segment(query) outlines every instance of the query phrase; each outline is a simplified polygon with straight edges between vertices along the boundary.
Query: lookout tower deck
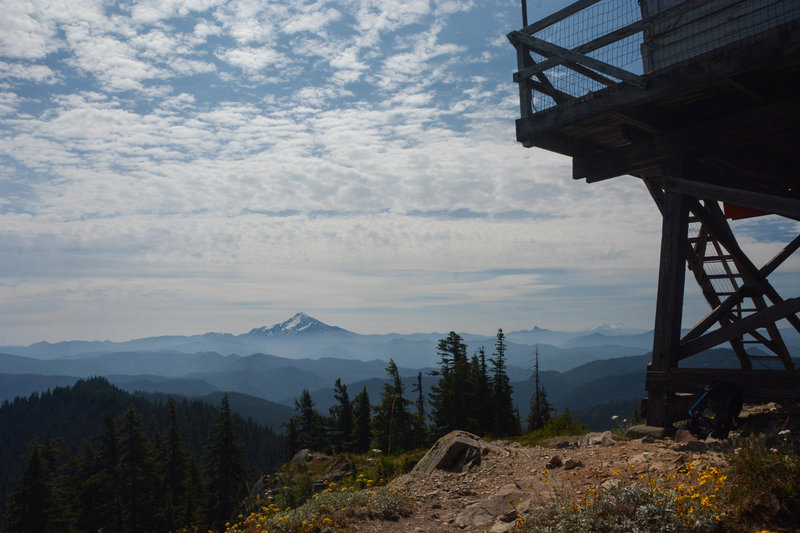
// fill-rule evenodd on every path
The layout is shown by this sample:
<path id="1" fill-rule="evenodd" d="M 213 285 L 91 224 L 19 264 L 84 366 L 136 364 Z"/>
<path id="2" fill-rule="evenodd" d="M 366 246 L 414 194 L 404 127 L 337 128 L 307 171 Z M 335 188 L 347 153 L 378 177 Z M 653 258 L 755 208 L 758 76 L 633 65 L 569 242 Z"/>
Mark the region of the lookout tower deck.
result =
<path id="1" fill-rule="evenodd" d="M 663 223 L 653 357 L 647 371 L 647 421 L 653 425 L 668 425 L 684 412 L 679 393 L 695 393 L 715 377 L 732 381 L 753 399 L 800 398 L 800 375 L 778 329 L 779 320 L 800 331 L 800 298 L 782 299 L 767 279 L 800 245 L 800 234 L 765 265 L 756 266 L 740 248 L 727 219 L 770 214 L 800 221 L 800 1 L 776 0 L 581 0 L 542 20 L 507 34 L 517 53 L 518 67 L 513 80 L 519 84 L 521 117 L 516 122 L 517 140 L 527 147 L 539 147 L 572 157 L 573 178 L 596 182 L 627 174 L 642 179 L 662 213 Z M 680 337 L 686 266 L 693 274 L 712 311 L 686 335 Z M 700 352 L 728 342 L 738 357 L 741 370 L 699 370 L 679 367 L 681 362 Z"/>

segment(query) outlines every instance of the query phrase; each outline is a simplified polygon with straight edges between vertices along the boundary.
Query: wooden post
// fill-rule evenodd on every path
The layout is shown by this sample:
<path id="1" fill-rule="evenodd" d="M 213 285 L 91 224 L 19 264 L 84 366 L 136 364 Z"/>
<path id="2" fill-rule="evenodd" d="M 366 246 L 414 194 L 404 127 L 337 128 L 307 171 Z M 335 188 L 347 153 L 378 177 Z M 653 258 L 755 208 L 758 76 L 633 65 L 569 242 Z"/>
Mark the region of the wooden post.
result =
<path id="1" fill-rule="evenodd" d="M 672 423 L 669 406 L 670 400 L 673 394 L 666 385 L 669 378 L 669 371 L 677 367 L 680 350 L 680 334 L 685 280 L 688 221 L 689 212 L 687 198 L 680 194 L 670 191 L 667 184 L 663 199 L 663 216 L 661 250 L 652 360 L 647 370 L 662 374 L 664 379 L 655 380 L 648 374 L 646 388 L 648 392 L 647 411 L 647 425 L 666 427 Z"/>

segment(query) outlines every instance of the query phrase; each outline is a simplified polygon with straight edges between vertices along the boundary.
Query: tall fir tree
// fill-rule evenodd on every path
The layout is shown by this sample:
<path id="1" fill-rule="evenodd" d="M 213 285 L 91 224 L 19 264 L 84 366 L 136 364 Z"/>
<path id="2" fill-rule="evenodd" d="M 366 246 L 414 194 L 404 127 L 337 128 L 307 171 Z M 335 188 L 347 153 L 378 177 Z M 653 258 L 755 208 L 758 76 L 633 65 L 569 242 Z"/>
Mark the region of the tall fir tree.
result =
<path id="1" fill-rule="evenodd" d="M 356 396 L 353 402 L 354 426 L 352 439 L 353 445 L 353 451 L 357 453 L 365 453 L 370 449 L 372 442 L 372 419 L 370 402 L 366 387 L 364 387 Z"/>
<path id="2" fill-rule="evenodd" d="M 329 448 L 328 441 L 326 436 L 323 418 L 319 414 L 314 407 L 313 401 L 308 390 L 304 388 L 299 398 L 295 400 L 295 409 L 297 413 L 293 419 L 295 424 L 297 444 L 298 448 L 306 448 L 317 451 L 326 452 Z"/>
<path id="3" fill-rule="evenodd" d="M 187 491 L 186 483 L 188 476 L 188 454 L 180 434 L 180 429 L 173 400 L 169 399 L 167 405 L 167 434 L 159 451 L 166 492 L 166 498 L 163 521 L 168 530 L 173 531 L 182 525 L 189 525 L 181 523 L 185 514 L 184 509 Z"/>
<path id="4" fill-rule="evenodd" d="M 438 382 L 432 386 L 430 396 L 431 414 L 434 436 L 438 437 L 454 429 L 467 429 L 467 418 L 469 414 L 465 408 L 465 400 L 469 393 L 469 367 L 466 353 L 467 347 L 460 335 L 451 330 L 447 337 L 439 341 L 437 352 L 440 358 L 439 369 L 431 374 L 439 377 Z"/>
<path id="5" fill-rule="evenodd" d="M 479 434 L 484 435 L 492 432 L 493 419 L 492 412 L 492 394 L 488 372 L 485 347 L 481 346 L 478 350 L 478 363 L 476 389 L 477 387 L 476 396 L 477 400 L 476 405 L 480 430 Z"/>
<path id="6" fill-rule="evenodd" d="M 527 428 L 529 432 L 543 428 L 550 419 L 552 408 L 548 402 L 546 393 L 539 379 L 539 354 L 537 345 L 535 353 L 534 376 L 534 393 L 531 398 Z"/>
<path id="7" fill-rule="evenodd" d="M 208 440 L 207 451 L 206 476 L 208 481 L 206 510 L 208 523 L 215 529 L 221 529 L 232 516 L 238 504 L 248 493 L 246 471 L 244 464 L 244 448 L 234 432 L 234 423 L 227 393 L 222 398 L 217 417 Z"/>
<path id="8" fill-rule="evenodd" d="M 51 473 L 44 456 L 46 452 L 44 446 L 35 442 L 31 447 L 30 455 L 23 473 L 18 482 L 18 490 L 11 495 L 8 513 L 10 531 L 27 532 L 39 532 L 48 533 L 56 531 L 51 515 L 55 496 Z"/>
<path id="9" fill-rule="evenodd" d="M 381 401 L 374 409 L 373 428 L 373 435 L 378 447 L 388 454 L 397 453 L 414 448 L 414 429 L 412 417 L 408 410 L 408 406 L 411 402 L 403 397 L 405 387 L 399 375 L 399 370 L 394 360 L 391 358 L 386 369 L 389 379 L 384 385 Z"/>
<path id="10" fill-rule="evenodd" d="M 493 433 L 496 437 L 519 435 L 521 431 L 519 416 L 515 411 L 513 403 L 513 390 L 506 369 L 506 349 L 505 336 L 502 329 L 498 329 L 495 346 L 495 357 L 490 360 L 492 367 L 491 385 L 492 391 L 492 411 L 494 420 Z"/>
<path id="11" fill-rule="evenodd" d="M 330 419 L 330 441 L 335 450 L 340 451 L 349 451 L 352 446 L 352 437 L 354 426 L 354 421 L 352 404 L 347 390 L 347 386 L 341 382 L 341 378 L 337 378 L 334 387 L 334 398 L 337 402 L 329 409 Z"/>
<path id="12" fill-rule="evenodd" d="M 156 495 L 154 489 L 158 484 L 153 451 L 142 425 L 141 419 L 132 404 L 123 416 L 122 423 L 120 445 L 120 478 L 123 508 L 123 531 L 129 532 L 148 531 L 155 529 L 155 521 Z"/>

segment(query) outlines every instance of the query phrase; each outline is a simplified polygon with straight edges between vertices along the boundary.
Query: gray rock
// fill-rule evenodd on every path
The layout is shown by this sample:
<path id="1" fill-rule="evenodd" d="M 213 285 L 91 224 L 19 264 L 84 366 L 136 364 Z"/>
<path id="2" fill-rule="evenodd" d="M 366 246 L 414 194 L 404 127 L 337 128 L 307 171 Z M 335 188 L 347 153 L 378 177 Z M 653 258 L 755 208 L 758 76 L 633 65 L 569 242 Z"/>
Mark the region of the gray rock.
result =
<path id="1" fill-rule="evenodd" d="M 516 489 L 512 487 L 508 487 L 495 494 L 468 506 L 455 518 L 455 525 L 461 528 L 485 528 L 493 524 L 498 520 L 503 521 L 503 517 L 511 515 L 516 516 L 517 508 L 517 504 L 526 497 L 525 492 Z"/>
<path id="2" fill-rule="evenodd" d="M 574 459 L 570 458 L 565 461 L 564 465 L 564 469 L 567 470 L 571 470 L 580 467 L 584 466 L 583 463 L 579 460 Z"/>
<path id="3" fill-rule="evenodd" d="M 674 439 L 675 443 L 683 443 L 694 442 L 699 440 L 687 430 L 683 429 L 678 429 L 675 434 Z"/>
<path id="4" fill-rule="evenodd" d="M 309 449 L 301 449 L 295 454 L 291 460 L 292 463 L 305 462 L 311 460 L 313 456 L 313 452 Z"/>
<path id="5" fill-rule="evenodd" d="M 481 438 L 465 431 L 453 431 L 438 440 L 413 469 L 411 473 L 430 473 L 437 469 L 460 473 L 468 465 L 479 464 L 484 451 L 489 448 L 482 442 Z"/>
<path id="6" fill-rule="evenodd" d="M 625 433 L 625 437 L 631 439 L 643 438 L 662 439 L 666 437 L 667 435 L 665 428 L 655 426 L 641 425 L 636 425 L 627 429 Z"/>
<path id="7" fill-rule="evenodd" d="M 615 444 L 612 435 L 610 431 L 606 431 L 601 433 L 597 432 L 592 432 L 585 435 L 582 441 L 582 445 L 587 446 L 611 446 Z"/>
<path id="8" fill-rule="evenodd" d="M 549 469 L 553 469 L 561 467 L 563 463 L 560 457 L 558 456 L 553 456 L 549 461 L 547 464 L 547 468 Z"/>

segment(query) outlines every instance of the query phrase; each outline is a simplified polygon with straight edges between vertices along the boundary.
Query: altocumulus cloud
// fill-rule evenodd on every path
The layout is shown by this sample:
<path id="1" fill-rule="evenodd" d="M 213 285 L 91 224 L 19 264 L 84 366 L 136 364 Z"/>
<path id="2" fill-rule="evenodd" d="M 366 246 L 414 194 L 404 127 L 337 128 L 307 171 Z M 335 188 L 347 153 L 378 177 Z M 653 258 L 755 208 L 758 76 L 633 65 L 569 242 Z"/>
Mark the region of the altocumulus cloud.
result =
<path id="1" fill-rule="evenodd" d="M 0 26 L 0 343 L 77 338 L 117 338 L 214 330 L 239 331 L 280 320 L 298 310 L 324 310 L 323 320 L 364 332 L 464 329 L 526 328 L 535 323 L 572 329 L 608 320 L 649 327 L 657 259 L 660 216 L 637 180 L 622 178 L 596 187 L 571 181 L 569 161 L 544 151 L 523 149 L 514 142 L 517 89 L 511 81 L 515 58 L 503 35 L 519 24 L 516 2 L 342 0 L 305 2 L 194 0 L 78 3 L 6 0 Z M 608 317 L 615 298 L 583 306 L 580 294 L 595 283 L 618 291 L 632 302 L 618 307 L 620 316 Z"/>

